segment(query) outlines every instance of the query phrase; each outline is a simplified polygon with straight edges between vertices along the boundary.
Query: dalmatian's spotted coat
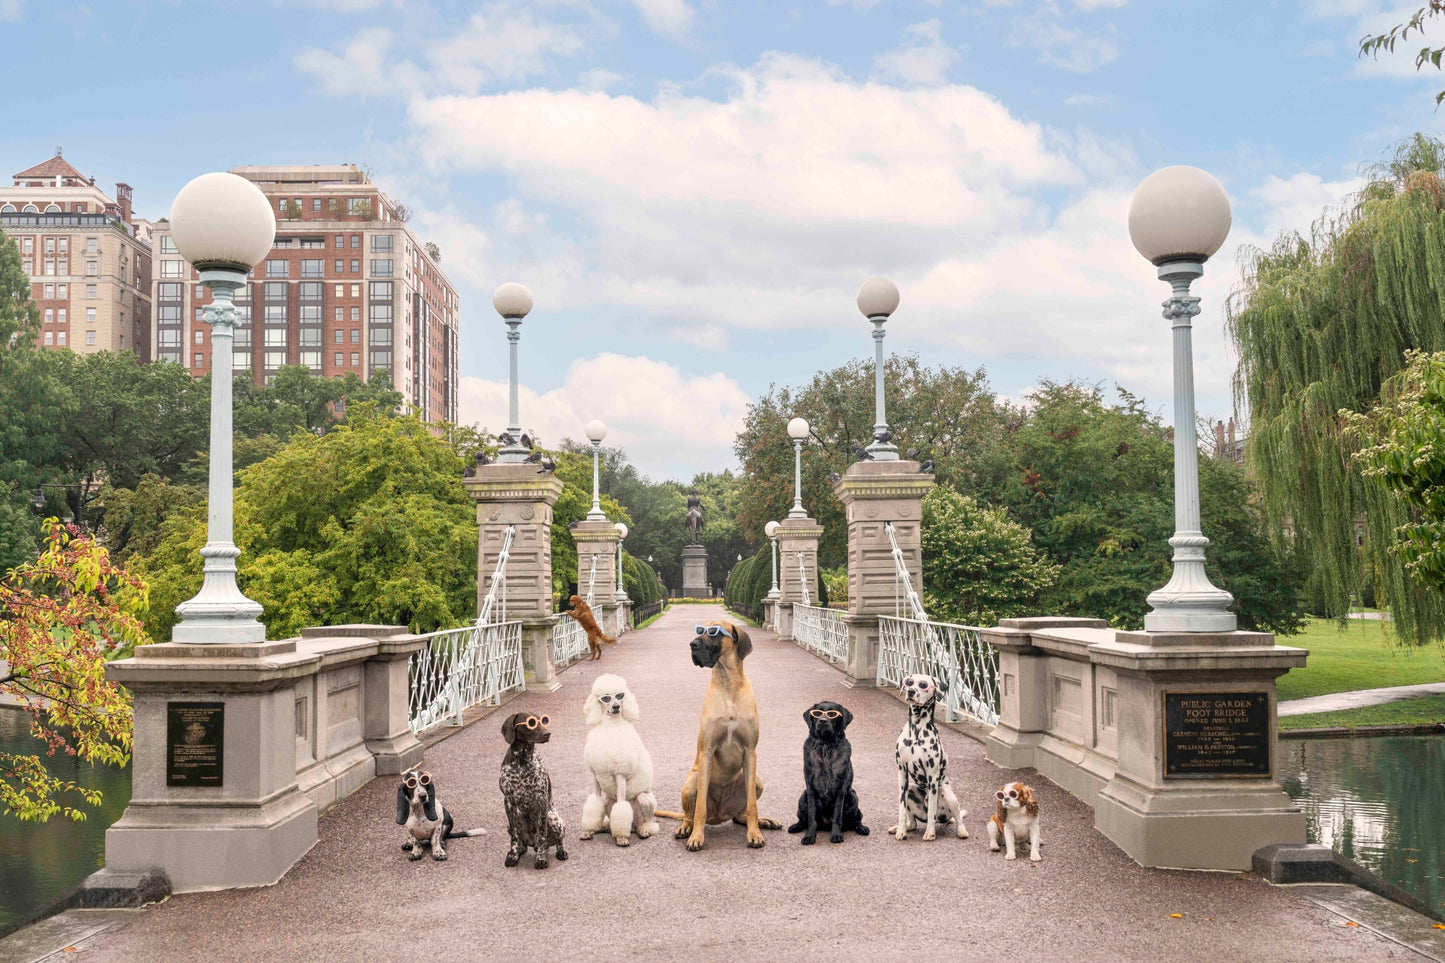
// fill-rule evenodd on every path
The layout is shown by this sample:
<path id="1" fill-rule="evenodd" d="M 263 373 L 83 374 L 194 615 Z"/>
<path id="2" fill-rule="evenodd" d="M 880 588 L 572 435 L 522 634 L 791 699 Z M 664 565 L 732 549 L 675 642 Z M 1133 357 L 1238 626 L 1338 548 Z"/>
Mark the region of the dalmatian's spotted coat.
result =
<path id="1" fill-rule="evenodd" d="M 899 773 L 899 805 L 898 824 L 888 830 L 899 840 L 906 840 L 908 832 L 917 826 L 923 826 L 923 840 L 935 840 L 938 826 L 956 822 L 958 838 L 965 839 L 969 836 L 962 821 L 966 813 L 960 805 L 947 777 L 947 759 L 934 718 L 936 696 L 947 689 L 928 675 L 911 675 L 903 679 L 901 689 L 909 708 L 909 721 L 896 742 L 895 758 Z"/>
<path id="2" fill-rule="evenodd" d="M 499 783 L 504 799 L 511 845 L 504 864 L 508 867 L 516 866 L 529 847 L 536 852 L 534 867 L 541 870 L 548 866 L 548 849 L 554 847 L 558 861 L 564 861 L 569 857 L 563 848 L 565 824 L 553 805 L 550 778 L 535 750 L 535 745 L 549 741 L 548 717 L 525 713 L 515 713 L 504 721 L 502 731 L 509 747 L 501 768 Z"/>

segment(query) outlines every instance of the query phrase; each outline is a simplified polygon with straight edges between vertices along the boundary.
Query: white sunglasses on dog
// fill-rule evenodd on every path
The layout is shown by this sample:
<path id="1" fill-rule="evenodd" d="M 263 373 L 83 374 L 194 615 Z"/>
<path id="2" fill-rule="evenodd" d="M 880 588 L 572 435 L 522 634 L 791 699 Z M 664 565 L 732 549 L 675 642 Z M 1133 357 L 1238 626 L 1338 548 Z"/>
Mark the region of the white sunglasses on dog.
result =
<path id="1" fill-rule="evenodd" d="M 1003 801 L 1006 797 L 1012 799 L 1017 799 L 1018 795 L 1017 791 L 1013 789 L 1009 789 L 1006 793 L 1002 790 L 996 792 L 996 796 L 999 801 Z"/>
<path id="2" fill-rule="evenodd" d="M 725 635 L 733 639 L 733 634 L 721 626 L 715 625 L 697 625 L 695 628 L 695 634 L 699 636 L 705 635 L 715 638 L 721 635 Z"/>

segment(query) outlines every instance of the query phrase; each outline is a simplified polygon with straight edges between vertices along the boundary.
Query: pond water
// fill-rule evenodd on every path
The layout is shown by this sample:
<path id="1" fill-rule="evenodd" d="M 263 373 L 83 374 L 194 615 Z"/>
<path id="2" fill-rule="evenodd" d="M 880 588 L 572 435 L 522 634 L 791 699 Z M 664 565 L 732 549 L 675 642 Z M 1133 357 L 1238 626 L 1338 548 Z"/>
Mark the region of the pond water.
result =
<path id="1" fill-rule="evenodd" d="M 1445 735 L 1385 736 L 1332 739 L 1281 739 L 1280 783 L 1306 814 L 1309 840 L 1327 845 L 1439 910 L 1445 909 Z"/>
<path id="2" fill-rule="evenodd" d="M 86 808 L 87 820 L 77 823 L 57 815 L 44 824 L 25 823 L 11 816 L 0 815 L 0 929 L 29 917 L 103 865 L 105 830 L 121 815 L 131 796 L 130 769 L 88 764 L 59 752 L 53 757 L 44 757 L 45 745 L 29 735 L 29 715 L 13 708 L 0 707 L 0 752 L 40 754 L 54 775 L 103 792 L 102 806 L 94 809 Z"/>

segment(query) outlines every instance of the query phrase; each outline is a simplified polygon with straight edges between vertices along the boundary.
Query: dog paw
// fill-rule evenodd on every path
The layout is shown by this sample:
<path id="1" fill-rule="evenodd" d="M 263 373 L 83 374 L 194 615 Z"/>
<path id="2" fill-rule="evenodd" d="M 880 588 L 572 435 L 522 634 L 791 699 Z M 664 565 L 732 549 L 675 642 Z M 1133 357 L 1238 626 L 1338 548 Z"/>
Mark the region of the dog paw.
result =
<path id="1" fill-rule="evenodd" d="M 675 839 L 685 839 L 690 837 L 692 833 L 691 826 L 685 824 L 675 831 Z"/>
<path id="2" fill-rule="evenodd" d="M 504 864 L 507 867 L 516 867 L 519 863 L 519 857 L 515 854 L 509 854 L 505 857 Z"/>
<path id="3" fill-rule="evenodd" d="M 996 843 L 991 843 L 989 847 L 989 852 L 1000 852 L 1000 846 Z"/>
<path id="4" fill-rule="evenodd" d="M 630 835 L 628 836 L 615 836 L 614 840 L 617 846 L 622 847 L 626 847 L 630 845 Z"/>
<path id="5" fill-rule="evenodd" d="M 583 831 L 579 833 L 579 839 L 584 840 L 589 840 L 594 837 L 595 833 L 592 831 Z"/>
<path id="6" fill-rule="evenodd" d="M 637 833 L 640 839 L 646 839 L 657 833 L 660 828 L 657 823 L 653 822 L 644 825 L 638 829 Z"/>
<path id="7" fill-rule="evenodd" d="M 699 835 L 689 836 L 686 846 L 689 852 L 696 852 L 702 850 L 705 844 L 705 840 L 703 836 Z"/>
<path id="8" fill-rule="evenodd" d="M 418 848 L 411 852 L 407 858 L 411 861 L 417 861 L 423 858 L 423 855 Z"/>
<path id="9" fill-rule="evenodd" d="M 436 851 L 433 855 L 434 861 L 445 861 L 449 858 L 445 851 Z"/>
<path id="10" fill-rule="evenodd" d="M 868 836 L 870 833 L 870 829 L 865 825 L 859 824 L 854 830 L 857 835 L 862 836 Z"/>
<path id="11" fill-rule="evenodd" d="M 801 843 L 804 845 L 813 845 L 816 841 L 816 834 L 808 834 L 803 836 Z"/>
<path id="12" fill-rule="evenodd" d="M 1030 862 L 1039 862 L 1042 860 L 1042 856 L 1037 853 L 1032 853 L 1030 857 Z"/>
<path id="13" fill-rule="evenodd" d="M 412 841 L 408 841 L 401 844 L 401 849 L 405 852 L 411 852 L 414 848 L 414 844 Z"/>
<path id="14" fill-rule="evenodd" d="M 567 853 L 559 847 L 555 851 L 555 856 L 558 861 L 565 861 L 569 858 L 569 854 Z"/>
<path id="15" fill-rule="evenodd" d="M 1016 858 L 1016 854 L 1009 853 L 1004 856 L 1006 861 L 1015 861 L 1017 857 Z"/>
<path id="16" fill-rule="evenodd" d="M 923 841 L 932 841 L 936 839 L 937 835 L 935 830 L 931 827 L 924 831 L 921 837 Z"/>
<path id="17" fill-rule="evenodd" d="M 805 822 L 799 821 L 787 827 L 787 831 L 791 834 L 796 834 L 802 832 L 806 827 Z"/>
<path id="18" fill-rule="evenodd" d="M 841 831 L 834 831 L 830 836 L 830 843 L 840 843 L 844 841 L 844 837 Z"/>
<path id="19" fill-rule="evenodd" d="M 749 848 L 761 848 L 765 845 L 765 841 L 760 832 L 756 833 L 748 833 L 747 844 Z"/>
<path id="20" fill-rule="evenodd" d="M 969 834 L 962 824 L 960 824 L 957 833 L 957 838 L 962 839 L 969 839 Z"/>
<path id="21" fill-rule="evenodd" d="M 772 819 L 761 816 L 758 820 L 758 824 L 761 829 L 768 830 L 779 830 L 783 828 L 781 823 Z"/>
<path id="22" fill-rule="evenodd" d="M 547 859 L 539 857 L 534 863 L 534 868 L 540 870 L 548 868 L 549 863 Z"/>

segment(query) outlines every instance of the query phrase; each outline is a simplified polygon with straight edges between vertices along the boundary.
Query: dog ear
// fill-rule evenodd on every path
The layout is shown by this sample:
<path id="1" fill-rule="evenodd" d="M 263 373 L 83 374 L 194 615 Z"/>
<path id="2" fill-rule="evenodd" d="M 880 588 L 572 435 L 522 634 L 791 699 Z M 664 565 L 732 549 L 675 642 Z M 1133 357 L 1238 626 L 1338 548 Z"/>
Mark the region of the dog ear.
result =
<path id="1" fill-rule="evenodd" d="M 811 735 L 814 728 L 814 721 L 811 714 L 813 710 L 813 706 L 803 711 L 803 718 Z"/>
<path id="2" fill-rule="evenodd" d="M 752 652 L 752 644 L 749 636 L 747 632 L 734 624 L 730 625 L 735 637 L 735 654 L 740 661 L 746 658 Z"/>
<path id="3" fill-rule="evenodd" d="M 1026 813 L 1031 816 L 1037 816 L 1038 812 L 1038 804 L 1033 790 L 1029 787 L 1025 786 L 1021 786 L 1020 797 L 1025 806 Z"/>
<path id="4" fill-rule="evenodd" d="M 640 707 L 636 698 L 630 689 L 624 689 L 626 694 L 624 699 L 622 713 L 623 718 L 632 722 L 637 722 L 640 718 Z"/>
<path id="5" fill-rule="evenodd" d="M 942 677 L 935 679 L 935 684 L 938 694 L 943 695 L 947 694 L 949 687 L 947 679 Z"/>
<path id="6" fill-rule="evenodd" d="M 514 714 L 504 719 L 501 730 L 505 740 L 508 745 L 514 744 L 515 738 L 515 726 L 519 714 Z"/>
<path id="7" fill-rule="evenodd" d="M 839 705 L 839 708 L 842 713 L 842 728 L 846 729 L 853 719 L 853 715 L 846 707 Z"/>
<path id="8" fill-rule="evenodd" d="M 397 807 L 396 823 L 403 826 L 407 820 L 409 805 L 404 785 L 399 785 L 397 789 L 396 803 Z"/>
<path id="9" fill-rule="evenodd" d="M 438 787 L 434 778 L 427 788 L 427 799 L 424 805 L 424 811 L 427 819 L 434 822 L 438 820 L 441 808 L 438 802 Z"/>
<path id="10" fill-rule="evenodd" d="M 590 727 L 596 725 L 602 721 L 603 717 L 603 713 L 597 693 L 590 693 L 583 706 L 585 723 Z"/>

